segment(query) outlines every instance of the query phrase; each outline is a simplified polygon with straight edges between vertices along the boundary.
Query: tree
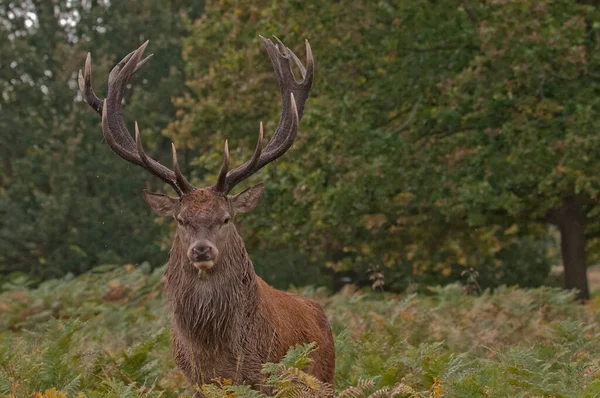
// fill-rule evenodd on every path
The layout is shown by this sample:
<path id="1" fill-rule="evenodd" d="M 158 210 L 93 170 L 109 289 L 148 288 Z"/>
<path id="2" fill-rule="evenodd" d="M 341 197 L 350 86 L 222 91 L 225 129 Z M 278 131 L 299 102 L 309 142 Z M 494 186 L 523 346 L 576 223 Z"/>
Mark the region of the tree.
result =
<path id="1" fill-rule="evenodd" d="M 600 209 L 598 200 L 600 163 L 596 155 L 600 147 L 597 115 L 600 108 L 600 76 L 596 74 L 600 60 L 599 47 L 600 29 L 598 8 L 571 1 L 545 1 L 531 2 L 508 1 L 477 3 L 469 6 L 469 15 L 476 29 L 471 32 L 480 49 L 458 74 L 440 81 L 436 98 L 432 98 L 428 123 L 423 125 L 420 133 L 426 149 L 415 156 L 425 173 L 439 175 L 441 183 L 418 191 L 419 200 L 437 203 L 439 210 L 450 219 L 463 220 L 473 228 L 492 224 L 521 226 L 531 222 L 552 223 L 560 230 L 562 256 L 565 269 L 565 287 L 578 289 L 580 299 L 589 299 L 586 271 L 586 239 L 597 234 L 598 225 L 595 219 Z"/>
<path id="2" fill-rule="evenodd" d="M 161 246 L 161 238 L 165 233 L 165 226 L 154 223 L 142 202 L 140 192 L 147 178 L 141 170 L 133 169 L 118 160 L 102 141 L 100 120 L 81 100 L 77 87 L 77 70 L 83 67 L 86 53 L 91 50 L 94 58 L 94 75 L 98 92 L 104 93 L 109 69 L 134 47 L 146 39 L 152 39 L 152 49 L 158 56 L 144 68 L 126 101 L 132 103 L 127 116 L 138 118 L 150 150 L 167 154 L 169 144 L 160 133 L 175 113 L 170 97 L 183 94 L 184 71 L 181 56 L 181 38 L 185 33 L 182 22 L 184 18 L 197 16 L 203 5 L 195 2 L 156 0 L 135 2 L 26 1 L 3 2 L 0 11 L 0 50 L 3 55 L 0 62 L 2 95 L 0 101 L 0 154 L 3 167 L 0 172 L 0 273 L 26 272 L 36 279 L 58 276 L 68 272 L 78 273 L 98 264 L 151 261 L 155 264 L 166 258 L 166 248 Z"/>
<path id="3" fill-rule="evenodd" d="M 524 226 L 510 234 L 492 224 L 474 230 L 461 219 L 450 219 L 418 188 L 435 186 L 439 181 L 419 162 L 431 156 L 420 150 L 413 136 L 432 123 L 424 121 L 432 111 L 438 83 L 459 74 L 480 51 L 476 28 L 460 1 L 414 2 L 399 1 L 336 3 L 323 7 L 317 2 L 288 0 L 275 4 L 265 1 L 248 4 L 226 1 L 208 3 L 205 16 L 194 23 L 183 50 L 189 71 L 188 80 L 189 94 L 176 100 L 180 113 L 167 132 L 175 141 L 198 150 L 197 185 L 211 185 L 219 169 L 221 140 L 228 137 L 233 161 L 250 156 L 259 120 L 265 122 L 265 132 L 273 131 L 277 122 L 277 90 L 257 35 L 275 34 L 303 58 L 303 39 L 309 39 L 316 59 L 316 79 L 294 148 L 283 158 L 254 178 L 267 181 L 267 191 L 261 207 L 244 219 L 248 247 L 255 252 L 259 268 L 287 257 L 289 262 L 279 268 L 288 275 L 291 267 L 310 271 L 305 282 L 313 281 L 321 263 L 328 263 L 328 270 L 349 271 L 360 283 L 370 283 L 369 274 L 384 274 L 386 284 L 399 291 L 412 281 L 443 282 L 461 278 L 461 272 L 473 266 L 485 271 L 487 285 L 509 282 L 540 284 L 548 273 L 548 260 L 540 255 L 546 243 L 545 231 L 535 226 Z M 516 253 L 535 253 L 538 258 L 524 267 Z M 299 252 L 292 261 L 289 252 Z"/>

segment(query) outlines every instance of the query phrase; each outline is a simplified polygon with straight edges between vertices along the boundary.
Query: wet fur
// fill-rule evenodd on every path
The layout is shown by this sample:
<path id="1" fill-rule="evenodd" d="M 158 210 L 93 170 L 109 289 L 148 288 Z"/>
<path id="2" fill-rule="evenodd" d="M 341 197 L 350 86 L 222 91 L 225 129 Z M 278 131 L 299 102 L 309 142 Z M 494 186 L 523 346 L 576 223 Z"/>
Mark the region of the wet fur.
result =
<path id="1" fill-rule="evenodd" d="M 227 239 L 218 249 L 220 253 L 214 267 L 201 276 L 187 258 L 183 234 L 178 229 L 172 247 L 166 275 L 166 289 L 173 326 L 173 357 L 177 366 L 192 384 L 201 385 L 216 377 L 231 379 L 235 384 L 244 382 L 258 388 L 261 381 L 260 369 L 263 363 L 280 361 L 290 347 L 300 343 L 316 342 L 319 348 L 312 356 L 313 362 L 308 372 L 322 381 L 333 384 L 335 369 L 335 357 L 332 333 L 323 309 L 314 301 L 272 288 L 255 274 L 253 265 L 246 251 L 243 241 L 234 226 L 230 224 Z M 228 206 L 225 198 L 220 199 L 205 194 L 202 200 L 193 203 L 203 203 L 202 207 L 186 210 L 196 214 L 216 206 Z"/>

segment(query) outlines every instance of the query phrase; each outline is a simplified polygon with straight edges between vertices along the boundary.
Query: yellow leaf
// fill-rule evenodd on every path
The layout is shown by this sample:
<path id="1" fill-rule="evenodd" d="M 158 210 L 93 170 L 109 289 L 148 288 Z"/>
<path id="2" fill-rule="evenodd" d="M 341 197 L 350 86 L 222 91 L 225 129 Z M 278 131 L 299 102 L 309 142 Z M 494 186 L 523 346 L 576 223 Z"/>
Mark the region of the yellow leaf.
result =
<path id="1" fill-rule="evenodd" d="M 410 192 L 402 192 L 397 195 L 396 194 L 395 201 L 396 201 L 401 205 L 405 205 L 409 204 L 414 197 L 414 194 Z"/>
<path id="2" fill-rule="evenodd" d="M 518 233 L 519 229 L 519 226 L 516 224 L 514 224 L 503 232 L 505 233 L 503 234 L 508 235 L 512 235 Z"/>
<path id="3" fill-rule="evenodd" d="M 431 388 L 430 391 L 432 393 L 432 397 L 438 398 L 443 396 L 443 387 L 442 383 L 439 379 L 435 378 L 434 379 L 434 383 Z"/>
<path id="4" fill-rule="evenodd" d="M 380 228 L 387 222 L 387 218 L 385 214 L 379 213 L 375 214 L 372 214 L 363 216 L 362 218 L 362 222 L 365 228 L 369 230 L 375 229 L 376 228 Z"/>
<path id="5" fill-rule="evenodd" d="M 67 398 L 67 393 L 63 392 L 58 392 L 55 387 L 51 389 L 47 389 L 43 394 L 40 392 L 35 392 L 33 396 L 35 398 Z"/>

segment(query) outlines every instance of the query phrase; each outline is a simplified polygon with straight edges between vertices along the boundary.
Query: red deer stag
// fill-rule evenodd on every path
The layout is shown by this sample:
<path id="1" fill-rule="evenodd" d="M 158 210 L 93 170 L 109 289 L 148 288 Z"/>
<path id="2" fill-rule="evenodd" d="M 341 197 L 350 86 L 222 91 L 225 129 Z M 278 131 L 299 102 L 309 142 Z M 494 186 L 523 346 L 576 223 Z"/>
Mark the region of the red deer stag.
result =
<path id="1" fill-rule="evenodd" d="M 322 381 L 333 384 L 335 361 L 333 337 L 326 315 L 317 303 L 302 297 L 274 289 L 257 276 L 244 244 L 233 223 L 235 213 L 252 211 L 257 205 L 265 186 L 260 183 L 236 195 L 227 195 L 236 185 L 285 153 L 293 144 L 313 80 L 314 63 L 310 47 L 306 41 L 307 68 L 292 51 L 277 39 L 277 44 L 261 37 L 274 68 L 283 101 L 281 117 L 273 137 L 264 148 L 262 123 L 259 132 L 257 146 L 251 159 L 229 172 L 228 144 L 225 140 L 223 165 L 216 183 L 209 188 L 196 188 L 189 183 L 180 170 L 174 144 L 172 148 L 173 170 L 148 157 L 144 151 L 136 121 L 134 141 L 124 122 L 121 107 L 124 90 L 131 77 L 150 57 L 141 59 L 148 42 L 128 55 L 113 68 L 109 75 L 107 97 L 102 101 L 95 94 L 92 87 L 90 54 L 86 60 L 84 73 L 79 72 L 79 84 L 86 102 L 102 116 L 102 131 L 107 145 L 122 158 L 145 169 L 173 187 L 179 196 L 174 198 L 144 190 L 143 197 L 155 214 L 175 217 L 178 224 L 170 253 L 165 283 L 173 327 L 173 355 L 175 363 L 191 383 L 201 385 L 216 377 L 231 379 L 236 383 L 245 382 L 259 389 L 261 364 L 280 360 L 292 345 L 316 341 L 319 349 L 312 354 L 310 373 Z M 302 80 L 296 80 L 292 68 L 293 61 L 302 74 Z"/>

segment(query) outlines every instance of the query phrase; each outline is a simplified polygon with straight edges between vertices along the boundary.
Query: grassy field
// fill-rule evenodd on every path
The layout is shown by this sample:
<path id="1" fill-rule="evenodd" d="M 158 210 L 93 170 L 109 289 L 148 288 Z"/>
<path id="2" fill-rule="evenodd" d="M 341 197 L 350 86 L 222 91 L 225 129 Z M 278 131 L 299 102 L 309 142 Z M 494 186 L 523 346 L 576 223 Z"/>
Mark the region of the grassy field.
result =
<path id="1" fill-rule="evenodd" d="M 528 290 L 505 288 L 475 296 L 467 294 L 461 286 L 431 288 L 428 295 L 400 295 L 365 293 L 348 288 L 332 297 L 316 288 L 299 291 L 318 300 L 326 307 L 336 334 L 337 365 L 336 396 L 344 397 L 600 397 L 600 299 L 584 305 L 575 304 L 571 294 L 555 289 L 543 288 Z M 170 397 L 191 395 L 194 391 L 175 368 L 170 356 L 170 333 L 161 284 L 162 268 L 151 272 L 148 267 L 101 267 L 79 277 L 45 282 L 38 289 L 26 290 L 10 285 L 0 298 L 0 397 Z M 284 365 L 266 367 L 267 383 L 279 388 L 281 397 L 322 396 L 325 388 L 296 369 L 305 363 L 306 349 L 299 348 L 291 352 Z M 260 396 L 242 387 L 229 386 L 225 379 L 219 387 L 203 387 L 206 394 L 213 397 Z"/>

